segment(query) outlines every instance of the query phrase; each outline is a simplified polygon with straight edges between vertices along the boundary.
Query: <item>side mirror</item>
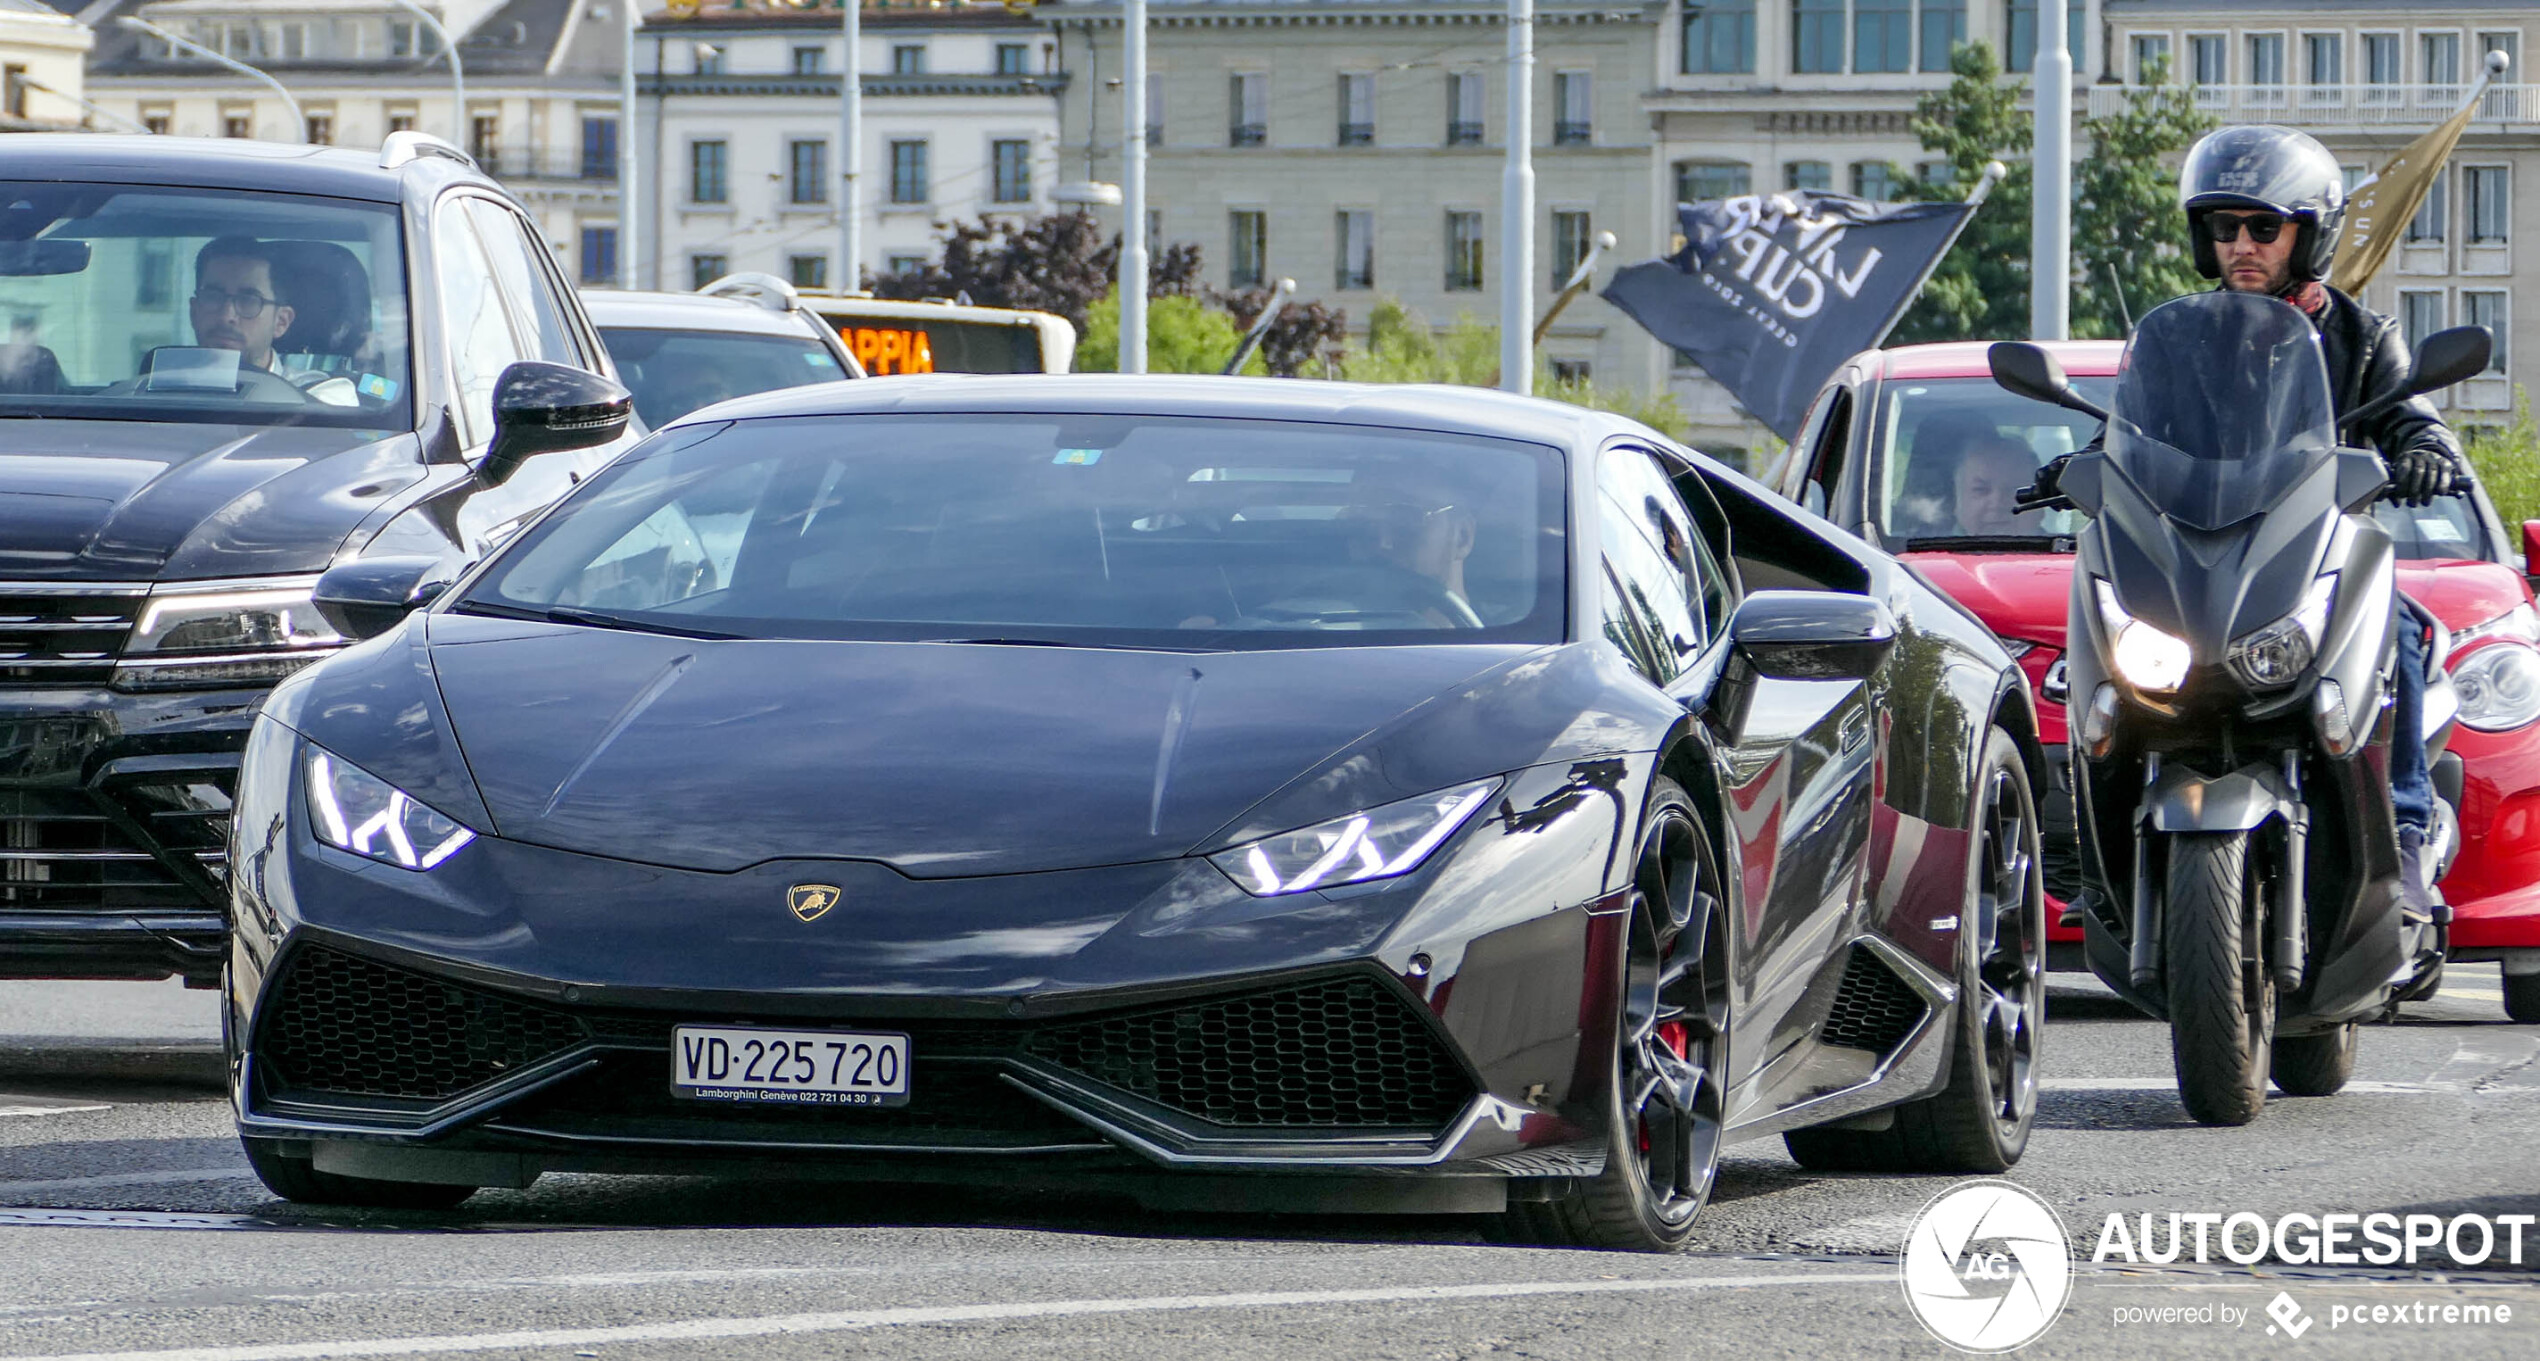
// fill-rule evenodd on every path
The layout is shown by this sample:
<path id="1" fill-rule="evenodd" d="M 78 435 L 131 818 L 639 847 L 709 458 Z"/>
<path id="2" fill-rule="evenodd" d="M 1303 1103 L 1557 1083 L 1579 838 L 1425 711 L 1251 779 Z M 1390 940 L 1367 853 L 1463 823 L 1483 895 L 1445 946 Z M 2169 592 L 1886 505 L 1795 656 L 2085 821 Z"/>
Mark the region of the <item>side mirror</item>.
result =
<path id="1" fill-rule="evenodd" d="M 1800 680 L 1867 679 L 1882 667 L 1896 640 L 1895 621 L 1884 603 L 1870 597 L 1835 592 L 1763 590 L 1748 595 L 1733 613 L 1727 629 L 1736 652 L 1755 672 L 1768 678 Z"/>
<path id="2" fill-rule="evenodd" d="M 340 633 L 354 640 L 370 639 L 395 627 L 409 612 L 430 603 L 451 585 L 455 575 L 441 560 L 428 557 L 393 556 L 342 562 L 322 573 L 312 591 L 312 602 L 322 617 Z"/>
<path id="3" fill-rule="evenodd" d="M 2522 522 L 2522 538 L 2524 557 L 2524 568 L 2527 580 L 2540 575 L 2540 520 Z"/>
<path id="4" fill-rule="evenodd" d="M 2430 393 L 2476 376 L 2486 370 L 2492 353 L 2493 337 L 2485 327 L 2463 326 L 2443 330 L 2427 337 L 2416 351 L 2407 385 L 2409 392 L 2415 396 Z"/>
<path id="5" fill-rule="evenodd" d="M 500 486 L 534 455 L 606 444 L 625 432 L 633 415 L 632 399 L 628 390 L 612 379 L 566 366 L 526 359 L 507 366 L 498 377 L 493 396 L 495 434 L 477 469 L 478 478 L 488 486 Z"/>
<path id="6" fill-rule="evenodd" d="M 2056 358 L 2042 347 L 2029 342 L 1997 342 L 1988 348 L 1988 365 L 1997 384 L 2010 392 L 2033 400 L 2070 409 L 2103 421 L 2107 419 L 2107 411 L 2075 392 Z"/>

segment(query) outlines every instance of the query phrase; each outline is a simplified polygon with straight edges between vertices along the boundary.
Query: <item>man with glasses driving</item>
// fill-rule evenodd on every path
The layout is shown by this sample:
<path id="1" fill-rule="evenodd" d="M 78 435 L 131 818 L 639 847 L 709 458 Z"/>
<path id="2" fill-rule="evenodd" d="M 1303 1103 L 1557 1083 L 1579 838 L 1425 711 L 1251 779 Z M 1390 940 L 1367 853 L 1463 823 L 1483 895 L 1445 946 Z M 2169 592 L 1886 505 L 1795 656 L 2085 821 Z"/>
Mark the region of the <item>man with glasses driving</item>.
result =
<path id="1" fill-rule="evenodd" d="M 232 236 L 213 239 L 198 251 L 196 259 L 196 288 L 190 300 L 190 321 L 200 347 L 239 351 L 241 367 L 275 370 L 275 343 L 289 331 L 296 310 L 278 296 L 272 253 L 265 244 L 251 237 Z"/>

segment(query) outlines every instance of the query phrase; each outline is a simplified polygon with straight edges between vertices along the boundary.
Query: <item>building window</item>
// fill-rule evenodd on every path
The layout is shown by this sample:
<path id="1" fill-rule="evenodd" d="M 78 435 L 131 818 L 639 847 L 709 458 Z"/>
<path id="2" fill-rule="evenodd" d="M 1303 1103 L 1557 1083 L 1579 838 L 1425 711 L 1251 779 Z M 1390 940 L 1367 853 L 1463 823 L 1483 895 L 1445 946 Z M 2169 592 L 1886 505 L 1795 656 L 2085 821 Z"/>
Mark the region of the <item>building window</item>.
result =
<path id="1" fill-rule="evenodd" d="M 152 135 L 168 135 L 172 124 L 171 115 L 164 113 L 145 113 L 141 120 L 146 132 Z"/>
<path id="2" fill-rule="evenodd" d="M 1756 0 L 1686 0 L 1683 11 L 1682 67 L 1685 74 L 1745 74 L 1754 71 L 1756 39 Z"/>
<path id="3" fill-rule="evenodd" d="M 1554 79 L 1555 118 L 1552 141 L 1558 146 L 1584 146 L 1593 141 L 1593 76 L 1587 71 L 1556 72 Z"/>
<path id="4" fill-rule="evenodd" d="M 614 226 L 583 227 L 580 232 L 579 277 L 582 284 L 608 284 L 616 281 L 618 274 L 618 228 Z"/>
<path id="5" fill-rule="evenodd" d="M 797 46 L 791 49 L 791 73 L 797 77 L 816 76 L 822 73 L 825 65 L 825 49 L 818 46 Z"/>
<path id="6" fill-rule="evenodd" d="M 1263 73 L 1235 73 L 1229 77 L 1229 145 L 1233 147 L 1265 146 L 1267 139 L 1267 114 L 1268 76 Z"/>
<path id="7" fill-rule="evenodd" d="M 798 289 L 824 289 L 828 287 L 829 258 L 822 254 L 795 254 L 788 257 L 788 280 Z"/>
<path id="8" fill-rule="evenodd" d="M 1549 361 L 1553 382 L 1565 385 L 1582 385 L 1591 382 L 1591 362 L 1587 360 L 1553 359 Z"/>
<path id="9" fill-rule="evenodd" d="M 1365 290 L 1373 287 L 1373 212 L 1365 210 L 1342 210 L 1335 214 L 1336 256 L 1336 288 L 1343 290 Z"/>
<path id="10" fill-rule="evenodd" d="M 729 145 L 723 140 L 699 140 L 691 143 L 691 174 L 690 197 L 693 202 L 704 204 L 720 204 L 728 201 L 727 171 Z"/>
<path id="11" fill-rule="evenodd" d="M 792 140 L 788 144 L 788 201 L 799 206 L 828 203 L 827 178 L 827 155 L 828 145 L 825 140 Z"/>
<path id="12" fill-rule="evenodd" d="M 1164 96 L 1163 76 L 1151 70 L 1147 77 L 1146 99 L 1145 103 L 1146 139 L 1150 146 L 1161 146 L 1165 141 Z"/>
<path id="13" fill-rule="evenodd" d="M 2399 295 L 2401 319 L 2404 338 L 2411 352 L 2415 351 L 2424 339 L 2444 327 L 2444 294 L 2439 290 L 2402 290 Z"/>
<path id="14" fill-rule="evenodd" d="M 2464 167 L 2465 192 L 2470 244 L 2500 244 L 2509 241 L 2510 203 L 2508 168 L 2503 166 Z"/>
<path id="15" fill-rule="evenodd" d="M 236 139 L 247 139 L 252 137 L 252 122 L 250 114 L 225 114 L 222 119 L 224 137 Z"/>
<path id="16" fill-rule="evenodd" d="M 287 23 L 281 26 L 281 57 L 286 60 L 297 61 L 306 59 L 307 54 L 307 38 L 308 28 L 305 23 Z"/>
<path id="17" fill-rule="evenodd" d="M 992 178 L 992 200 L 998 203 L 1027 203 L 1032 197 L 1030 142 L 1020 139 L 991 141 Z"/>
<path id="18" fill-rule="evenodd" d="M 1895 199 L 1898 186 L 1897 180 L 1890 164 L 1883 161 L 1854 162 L 1850 167 L 1851 192 L 1857 197 L 1875 202 L 1886 202 Z"/>
<path id="19" fill-rule="evenodd" d="M 615 181 L 618 176 L 619 146 L 619 120 L 613 116 L 587 116 L 582 119 L 581 162 L 581 178 L 587 180 Z"/>
<path id="20" fill-rule="evenodd" d="M 1446 145 L 1481 145 L 1484 134 L 1484 77 L 1477 73 L 1450 73 L 1447 77 L 1447 102 L 1448 118 L 1446 130 Z"/>
<path id="21" fill-rule="evenodd" d="M 2156 73 L 2176 74 L 2169 70 L 2170 52 L 2170 37 L 2165 34 L 2138 34 L 2131 37 L 2132 71 L 2137 85 L 2149 85 L 2154 83 Z"/>
<path id="22" fill-rule="evenodd" d="M 417 121 L 416 116 L 411 113 L 391 113 L 387 119 L 387 130 L 391 133 L 411 131 L 415 129 Z"/>
<path id="23" fill-rule="evenodd" d="M 1915 172 L 1918 182 L 1927 186 L 1944 187 L 1954 185 L 1956 181 L 1956 166 L 1948 160 L 1926 160 L 1917 163 Z"/>
<path id="24" fill-rule="evenodd" d="M 2448 168 L 2437 173 L 2424 201 L 2408 226 L 2405 236 L 2406 243 L 2440 243 L 2447 239 L 2448 231 L 2447 204 L 2449 173 Z"/>
<path id="25" fill-rule="evenodd" d="M 393 58 L 410 57 L 415 55 L 416 24 L 405 21 L 391 21 L 388 25 L 388 55 Z"/>
<path id="26" fill-rule="evenodd" d="M 2034 70 L 2038 33 L 2038 6 L 2042 0 L 2006 0 L 2006 49 L 2008 70 L 2025 73 Z M 2069 0 L 2067 8 L 2067 44 L 2073 68 L 2077 73 L 2085 68 L 2086 40 L 2086 0 Z"/>
<path id="27" fill-rule="evenodd" d="M 2456 33 L 2422 33 L 2420 37 L 2420 65 L 2421 83 L 2434 86 L 2455 86 L 2461 81 L 2461 36 Z"/>
<path id="28" fill-rule="evenodd" d="M 925 204 L 931 201 L 931 183 L 929 171 L 929 143 L 923 140 L 900 140 L 890 142 L 891 183 L 891 202 L 898 204 Z"/>
<path id="29" fill-rule="evenodd" d="M 1676 166 L 1676 193 L 1679 202 L 1690 203 L 1726 199 L 1751 193 L 1751 171 L 1746 164 L 1688 162 Z"/>
<path id="30" fill-rule="evenodd" d="M 1589 255 L 1592 241 L 1591 214 L 1585 211 L 1555 211 L 1552 215 L 1552 264 L 1551 287 L 1556 290 L 1566 286 L 1572 276 Z"/>
<path id="31" fill-rule="evenodd" d="M 926 59 L 926 48 L 921 44 L 899 44 L 891 47 L 891 70 L 893 74 L 906 75 L 924 74 L 927 68 Z"/>
<path id="32" fill-rule="evenodd" d="M 713 44 L 697 43 L 691 49 L 693 73 L 701 76 L 720 75 L 725 72 L 725 54 L 721 48 Z"/>
<path id="33" fill-rule="evenodd" d="M 2227 41 L 2223 35 L 2188 35 L 2192 84 L 2201 87 L 2217 87 L 2229 83 Z"/>
<path id="34" fill-rule="evenodd" d="M 2507 318 L 2507 294 L 2500 290 L 2464 290 L 2461 295 L 2463 325 L 2483 327 L 2489 331 L 2493 339 L 2489 361 L 2484 372 L 2501 375 L 2508 373 L 2507 348 L 2508 333 Z"/>
<path id="35" fill-rule="evenodd" d="M 1913 29 L 1912 0 L 1853 0 L 1853 27 L 1854 69 L 1858 72 L 1905 72 L 1911 65 Z"/>
<path id="36" fill-rule="evenodd" d="M 1371 146 L 1375 139 L 1374 98 L 1374 77 L 1372 73 L 1343 73 L 1338 76 L 1338 111 L 1337 144 L 1341 146 Z"/>
<path id="37" fill-rule="evenodd" d="M 1827 191 L 1832 189 L 1831 165 L 1825 161 L 1802 160 L 1785 163 L 1784 188 L 1794 191 L 1810 190 Z"/>
<path id="38" fill-rule="evenodd" d="M 1266 256 L 1266 213 L 1258 210 L 1234 210 L 1229 212 L 1229 288 L 1255 288 L 1263 286 L 1267 277 Z"/>
<path id="39" fill-rule="evenodd" d="M 994 49 L 994 73 L 1001 75 L 1014 76 L 1028 74 L 1029 48 L 1027 44 L 1015 43 L 998 43 Z"/>
<path id="40" fill-rule="evenodd" d="M 171 281 L 174 273 L 172 244 L 164 240 L 144 240 L 139 243 L 136 274 L 135 307 L 149 309 L 164 309 L 169 306 L 172 295 Z"/>
<path id="41" fill-rule="evenodd" d="M 721 253 L 695 253 L 690 256 L 691 280 L 691 290 L 700 290 L 730 273 L 728 256 Z"/>
<path id="42" fill-rule="evenodd" d="M 499 169 L 499 116 L 490 114 L 476 114 L 470 118 L 469 153 L 488 174 L 497 173 Z"/>
<path id="43" fill-rule="evenodd" d="M 2367 33 L 2360 36 L 2362 73 L 2365 83 L 2371 85 L 2396 86 L 2402 83 L 2399 35 L 2392 33 Z"/>
<path id="44" fill-rule="evenodd" d="M 1967 42 L 1967 9 L 1965 0 L 1922 0 L 1920 19 L 1918 68 L 1925 72 L 1940 73 L 1949 71 L 1951 56 L 1955 47 Z"/>
<path id="45" fill-rule="evenodd" d="M 2262 87 L 2279 87 L 2285 84 L 2284 36 L 2276 33 L 2246 35 L 2247 84 Z"/>
<path id="46" fill-rule="evenodd" d="M 1445 214 L 1446 264 L 1444 287 L 1446 291 L 1480 291 L 1483 287 L 1484 256 L 1481 213 L 1469 211 L 1450 211 Z"/>
<path id="47" fill-rule="evenodd" d="M 1797 73 L 1835 73 L 1844 70 L 1844 0 L 1793 0 L 1793 70 Z"/>
<path id="48" fill-rule="evenodd" d="M 2343 84 L 2344 35 L 2336 33 L 2304 34 L 2305 83 L 2313 87 L 2335 87 Z"/>
<path id="49" fill-rule="evenodd" d="M 335 144 L 334 119 L 331 113 L 320 112 L 307 114 L 305 139 L 310 145 L 329 146 Z"/>

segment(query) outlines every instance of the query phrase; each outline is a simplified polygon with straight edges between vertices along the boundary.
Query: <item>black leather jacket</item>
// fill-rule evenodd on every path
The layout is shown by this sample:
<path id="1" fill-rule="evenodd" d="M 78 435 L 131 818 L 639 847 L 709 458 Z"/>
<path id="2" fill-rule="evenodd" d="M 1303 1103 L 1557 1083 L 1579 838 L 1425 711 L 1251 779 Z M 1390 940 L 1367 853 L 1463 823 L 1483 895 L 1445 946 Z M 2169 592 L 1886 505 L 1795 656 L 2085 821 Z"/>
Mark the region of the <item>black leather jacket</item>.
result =
<path id="1" fill-rule="evenodd" d="M 2396 320 L 2372 311 L 2339 290 L 2323 288 L 2329 302 L 2315 322 L 2321 334 L 2335 410 L 2341 416 L 2383 393 L 2403 387 L 2411 366 L 2410 353 Z M 2389 462 L 2412 450 L 2435 453 L 2460 472 L 2467 468 L 2458 437 L 2423 398 L 2411 398 L 2356 427 L 2351 436 L 2359 446 L 2369 443 Z"/>

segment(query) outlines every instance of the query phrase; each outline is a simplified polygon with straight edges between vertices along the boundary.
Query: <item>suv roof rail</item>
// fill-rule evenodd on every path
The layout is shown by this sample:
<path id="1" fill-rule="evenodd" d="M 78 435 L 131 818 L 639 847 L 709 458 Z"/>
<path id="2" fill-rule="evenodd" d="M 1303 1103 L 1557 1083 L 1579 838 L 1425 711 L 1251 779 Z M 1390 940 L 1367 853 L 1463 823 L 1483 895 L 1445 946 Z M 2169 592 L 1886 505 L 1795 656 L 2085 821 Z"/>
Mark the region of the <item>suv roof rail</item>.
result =
<path id="1" fill-rule="evenodd" d="M 478 168 L 473 158 L 456 146 L 444 140 L 419 131 L 403 130 L 389 133 L 381 147 L 378 164 L 384 169 L 398 168 L 426 156 L 441 157 L 457 161 L 473 169 Z"/>
<path id="2" fill-rule="evenodd" d="M 700 287 L 696 292 L 708 296 L 732 298 L 753 303 L 772 311 L 785 312 L 802 310 L 798 289 L 785 280 L 763 272 L 745 271 L 724 276 Z"/>

